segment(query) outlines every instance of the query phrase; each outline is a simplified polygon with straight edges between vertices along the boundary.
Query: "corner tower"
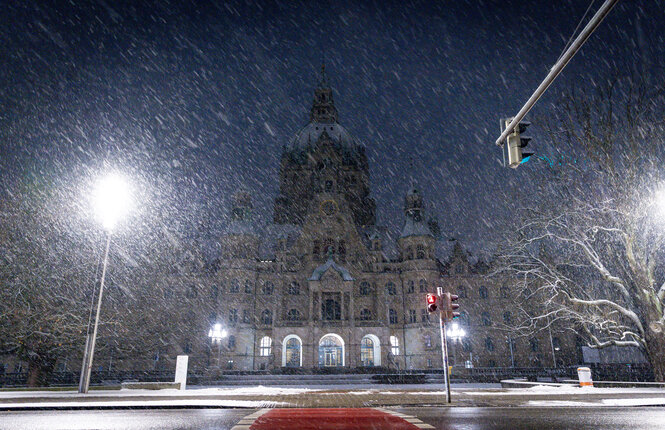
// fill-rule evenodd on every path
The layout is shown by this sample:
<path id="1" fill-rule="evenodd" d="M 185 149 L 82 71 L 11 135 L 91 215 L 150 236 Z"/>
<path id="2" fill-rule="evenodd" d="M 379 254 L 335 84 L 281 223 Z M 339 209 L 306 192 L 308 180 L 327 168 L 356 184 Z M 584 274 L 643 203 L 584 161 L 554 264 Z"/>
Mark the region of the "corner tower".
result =
<path id="1" fill-rule="evenodd" d="M 309 123 L 299 131 L 289 143 L 283 146 L 280 171 L 280 191 L 274 205 L 274 223 L 279 224 L 302 224 L 312 201 L 318 195 L 324 193 L 338 195 L 346 200 L 351 211 L 354 222 L 357 226 L 367 226 L 375 224 L 375 202 L 369 195 L 369 169 L 364 145 L 356 140 L 338 121 L 338 112 L 334 104 L 333 93 L 323 66 L 320 78 L 314 92 L 314 99 L 310 110 Z"/>

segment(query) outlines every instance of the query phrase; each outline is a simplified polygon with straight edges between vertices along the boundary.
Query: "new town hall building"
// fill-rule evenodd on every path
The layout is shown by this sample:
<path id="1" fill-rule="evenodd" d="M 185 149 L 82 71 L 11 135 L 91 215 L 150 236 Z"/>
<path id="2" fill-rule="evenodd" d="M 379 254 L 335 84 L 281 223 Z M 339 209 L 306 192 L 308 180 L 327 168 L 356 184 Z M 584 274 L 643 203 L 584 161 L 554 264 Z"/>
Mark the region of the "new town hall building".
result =
<path id="1" fill-rule="evenodd" d="M 470 264 L 460 244 L 442 261 L 436 254 L 435 225 L 428 221 L 423 191 L 412 186 L 404 197 L 403 227 L 392 242 L 384 228 L 376 225 L 375 202 L 370 196 L 370 170 L 364 146 L 340 124 L 331 88 L 324 73 L 315 91 L 308 122 L 284 147 L 281 159 L 279 193 L 274 202 L 274 217 L 271 224 L 259 231 L 252 215 L 251 194 L 240 191 L 233 196 L 230 222 L 221 239 L 221 253 L 213 274 L 200 279 L 198 288 L 210 289 L 214 298 L 207 324 L 219 324 L 226 336 L 208 348 L 208 365 L 217 361 L 222 369 L 253 370 L 292 367 L 300 368 L 381 366 L 396 369 L 441 368 L 441 349 L 437 315 L 428 316 L 425 309 L 425 293 L 436 291 L 437 286 L 459 295 L 462 313 L 459 323 L 467 335 L 458 342 L 451 342 L 451 361 L 460 364 L 470 360 L 474 366 L 552 366 L 554 357 L 561 365 L 564 355 L 556 357 L 561 348 L 572 349 L 561 336 L 554 333 L 539 338 L 511 340 L 505 326 L 511 324 L 510 297 L 506 287 L 492 284 L 485 278 L 486 264 Z M 191 353 L 190 364 L 197 367 L 197 351 L 188 343 L 178 353 Z M 202 338 L 209 327 L 200 327 Z"/>

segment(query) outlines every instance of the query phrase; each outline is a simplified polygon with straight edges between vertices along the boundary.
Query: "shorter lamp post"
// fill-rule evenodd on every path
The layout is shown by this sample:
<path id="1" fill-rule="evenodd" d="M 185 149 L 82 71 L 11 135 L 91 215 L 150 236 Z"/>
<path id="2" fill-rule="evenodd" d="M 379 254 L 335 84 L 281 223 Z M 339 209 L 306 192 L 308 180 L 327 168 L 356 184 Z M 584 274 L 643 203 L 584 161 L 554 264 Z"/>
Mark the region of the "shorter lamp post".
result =
<path id="1" fill-rule="evenodd" d="M 447 331 L 447 336 L 454 340 L 454 353 L 453 355 L 454 361 L 453 365 L 457 365 L 456 360 L 457 342 L 466 335 L 465 330 L 459 327 L 459 324 L 455 322 L 451 326 Z"/>
<path id="2" fill-rule="evenodd" d="M 222 329 L 222 325 L 219 323 L 215 323 L 209 331 L 208 335 L 210 338 L 213 345 L 218 345 L 218 365 L 221 370 L 221 350 L 222 348 L 221 343 L 223 338 L 227 337 L 228 333 L 225 329 Z"/>

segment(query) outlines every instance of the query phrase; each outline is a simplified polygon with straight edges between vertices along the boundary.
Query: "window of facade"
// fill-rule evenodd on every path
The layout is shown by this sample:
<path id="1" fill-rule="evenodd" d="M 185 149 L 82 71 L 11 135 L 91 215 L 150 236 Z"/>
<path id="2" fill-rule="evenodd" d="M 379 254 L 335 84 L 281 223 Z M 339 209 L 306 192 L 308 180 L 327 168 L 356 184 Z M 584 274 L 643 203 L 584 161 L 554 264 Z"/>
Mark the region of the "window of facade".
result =
<path id="1" fill-rule="evenodd" d="M 250 314 L 249 310 L 245 309 L 243 311 L 242 322 L 245 323 L 250 323 Z"/>
<path id="2" fill-rule="evenodd" d="M 509 288 L 504 286 L 500 288 L 500 294 L 501 298 L 509 298 Z"/>
<path id="3" fill-rule="evenodd" d="M 431 339 L 431 335 L 427 334 L 425 335 L 424 336 L 424 345 L 426 348 L 430 348 L 432 345 Z"/>
<path id="4" fill-rule="evenodd" d="M 235 349 L 236 345 L 236 339 L 234 335 L 230 335 L 228 338 L 228 348 L 232 350 Z"/>
<path id="5" fill-rule="evenodd" d="M 290 283 L 288 287 L 288 294 L 293 295 L 299 295 L 300 293 L 299 283 L 294 281 Z"/>
<path id="6" fill-rule="evenodd" d="M 473 349 L 471 341 L 467 338 L 463 338 L 462 343 L 462 345 L 464 352 L 472 352 Z"/>
<path id="7" fill-rule="evenodd" d="M 503 319 L 505 324 L 511 324 L 512 322 L 511 316 L 511 312 L 507 311 L 503 313 Z"/>
<path id="8" fill-rule="evenodd" d="M 252 285 L 251 281 L 247 280 L 245 282 L 245 293 L 250 294 L 253 292 Z"/>
<path id="9" fill-rule="evenodd" d="M 366 308 L 365 308 L 360 311 L 359 319 L 363 321 L 367 321 L 372 319 L 372 315 L 370 310 Z"/>
<path id="10" fill-rule="evenodd" d="M 270 356 L 272 351 L 272 341 L 270 337 L 266 336 L 265 336 L 261 338 L 260 342 L 259 355 L 262 356 L 267 357 L 265 356 Z"/>
<path id="11" fill-rule="evenodd" d="M 237 309 L 230 309 L 229 314 L 229 322 L 232 323 L 236 323 L 238 319 L 238 314 Z"/>
<path id="12" fill-rule="evenodd" d="M 409 310 L 408 311 L 409 323 L 416 323 L 417 321 L 416 311 L 415 309 L 411 309 Z"/>
<path id="13" fill-rule="evenodd" d="M 390 324 L 396 324 L 398 323 L 398 319 L 397 312 L 393 309 L 389 309 L 389 320 Z"/>
<path id="14" fill-rule="evenodd" d="M 480 298 L 485 299 L 489 298 L 488 297 L 488 292 L 487 287 L 483 286 L 482 285 L 479 289 L 479 294 Z"/>
<path id="15" fill-rule="evenodd" d="M 274 291 L 274 285 L 272 282 L 268 281 L 266 281 L 263 286 L 263 287 L 262 291 L 264 295 L 272 295 Z"/>
<path id="16" fill-rule="evenodd" d="M 467 292 L 466 287 L 460 285 L 460 286 L 457 287 L 457 295 L 461 298 L 467 298 Z"/>
<path id="17" fill-rule="evenodd" d="M 371 338 L 366 336 L 361 341 L 361 362 L 364 367 L 369 367 L 374 366 L 374 342 Z"/>
<path id="18" fill-rule="evenodd" d="M 496 363 L 495 360 L 489 360 L 488 363 L 488 367 L 496 367 Z"/>
<path id="19" fill-rule="evenodd" d="M 239 291 L 240 283 L 238 279 L 232 279 L 230 286 L 229 292 L 232 293 L 238 293 Z"/>
<path id="20" fill-rule="evenodd" d="M 415 284 L 413 280 L 409 280 L 407 284 L 407 293 L 414 293 L 415 289 L 414 286 Z"/>
<path id="21" fill-rule="evenodd" d="M 325 191 L 328 192 L 332 192 L 333 188 L 333 181 L 328 180 L 326 181 L 325 182 Z"/>
<path id="22" fill-rule="evenodd" d="M 491 352 L 494 351 L 494 345 L 492 339 L 489 337 L 488 336 L 485 340 L 485 346 L 486 350 Z"/>
<path id="23" fill-rule="evenodd" d="M 399 341 L 397 337 L 395 336 L 390 336 L 389 340 L 391 348 L 391 352 L 393 356 L 398 356 L 400 352 L 399 349 Z"/>
<path id="24" fill-rule="evenodd" d="M 427 367 L 430 368 L 432 367 L 432 359 L 429 359 L 428 357 L 427 362 Z"/>
<path id="25" fill-rule="evenodd" d="M 455 273 L 460 274 L 464 273 L 464 268 L 462 264 L 457 264 L 455 267 Z"/>
<path id="26" fill-rule="evenodd" d="M 421 309 L 421 323 L 425 324 L 430 322 L 429 315 L 429 311 L 428 313 L 426 309 Z"/>
<path id="27" fill-rule="evenodd" d="M 360 287 L 360 291 L 359 291 L 361 296 L 365 296 L 370 294 L 371 288 L 369 283 L 367 282 L 361 282 Z"/>
<path id="28" fill-rule="evenodd" d="M 416 250 L 416 258 L 419 259 L 424 259 L 425 257 L 425 249 L 424 245 L 417 245 Z"/>
<path id="29" fill-rule="evenodd" d="M 313 253 L 316 257 L 317 256 L 320 254 L 320 241 L 318 240 L 314 240 L 313 243 Z"/>
<path id="30" fill-rule="evenodd" d="M 484 312 L 481 314 L 481 318 L 483 326 L 491 326 L 492 322 L 491 323 L 491 318 L 488 312 Z"/>
<path id="31" fill-rule="evenodd" d="M 340 304 L 337 300 L 331 299 L 326 299 L 322 304 L 322 320 L 341 320 L 341 308 Z"/>
<path id="32" fill-rule="evenodd" d="M 459 323 L 463 326 L 469 326 L 470 324 L 470 318 L 468 312 L 464 311 L 463 310 L 460 314 Z"/>
<path id="33" fill-rule="evenodd" d="M 409 245 L 406 249 L 405 255 L 405 259 L 408 260 L 412 260 L 413 258 L 413 248 L 410 246 Z"/>
<path id="34" fill-rule="evenodd" d="M 428 290 L 428 285 L 426 280 L 424 279 L 420 279 L 419 282 L 419 291 L 422 293 L 426 293 Z"/>
<path id="35" fill-rule="evenodd" d="M 301 319 L 301 315 L 299 310 L 295 309 L 290 309 L 287 313 L 287 318 L 286 316 L 287 321 L 300 321 Z"/>
<path id="36" fill-rule="evenodd" d="M 272 325 L 272 312 L 269 310 L 267 309 L 263 311 L 261 315 L 261 323 L 264 325 Z"/>
<path id="37" fill-rule="evenodd" d="M 387 294 L 393 296 L 397 294 L 397 290 L 395 284 L 391 282 L 390 282 L 386 284 L 386 290 Z"/>
<path id="38" fill-rule="evenodd" d="M 346 259 L 346 247 L 345 242 L 344 240 L 340 240 L 338 244 L 338 253 L 341 261 L 344 262 Z"/>
<path id="39" fill-rule="evenodd" d="M 217 300 L 217 299 L 219 295 L 219 289 L 217 285 L 212 285 L 210 291 L 210 298 L 213 300 Z"/>
<path id="40" fill-rule="evenodd" d="M 288 339 L 285 345 L 285 362 L 286 367 L 300 367 L 301 363 L 301 341 L 297 338 L 293 337 Z"/>

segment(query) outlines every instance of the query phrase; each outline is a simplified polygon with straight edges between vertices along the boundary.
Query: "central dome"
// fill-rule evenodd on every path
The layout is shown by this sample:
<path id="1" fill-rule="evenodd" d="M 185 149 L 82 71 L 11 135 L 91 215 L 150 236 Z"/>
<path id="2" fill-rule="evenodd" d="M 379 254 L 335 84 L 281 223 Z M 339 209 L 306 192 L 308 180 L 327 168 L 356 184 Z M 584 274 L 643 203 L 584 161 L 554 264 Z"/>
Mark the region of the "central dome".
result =
<path id="1" fill-rule="evenodd" d="M 330 123 L 310 122 L 298 132 L 287 146 L 287 150 L 303 150 L 314 145 L 321 137 L 324 131 L 329 138 L 338 143 L 343 147 L 349 148 L 353 148 L 357 146 L 362 146 L 362 144 L 355 140 L 347 130 L 338 123 Z"/>

